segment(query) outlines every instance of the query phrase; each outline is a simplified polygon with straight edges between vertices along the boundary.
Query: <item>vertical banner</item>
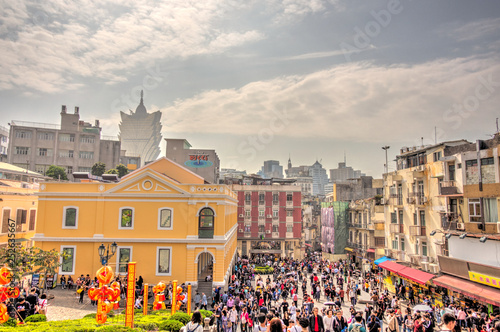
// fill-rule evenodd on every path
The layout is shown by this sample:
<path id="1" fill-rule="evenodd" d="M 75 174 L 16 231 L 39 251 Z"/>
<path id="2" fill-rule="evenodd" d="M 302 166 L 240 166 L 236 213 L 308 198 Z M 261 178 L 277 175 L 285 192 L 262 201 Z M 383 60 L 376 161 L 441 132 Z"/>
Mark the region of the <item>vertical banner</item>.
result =
<path id="1" fill-rule="evenodd" d="M 149 294 L 148 283 L 146 283 L 144 284 L 143 301 L 143 315 L 146 316 L 148 311 L 148 304 Z"/>
<path id="2" fill-rule="evenodd" d="M 190 283 L 187 287 L 187 314 L 190 315 L 191 313 L 191 285 Z"/>
<path id="3" fill-rule="evenodd" d="M 175 280 L 173 281 L 172 294 L 172 300 L 171 311 L 171 315 L 174 315 L 176 311 L 176 307 L 177 299 L 176 295 L 177 293 L 177 280 Z"/>
<path id="4" fill-rule="evenodd" d="M 136 262 L 129 262 L 128 265 L 127 293 L 126 302 L 126 307 L 125 326 L 133 328 L 134 308 L 135 288 Z"/>

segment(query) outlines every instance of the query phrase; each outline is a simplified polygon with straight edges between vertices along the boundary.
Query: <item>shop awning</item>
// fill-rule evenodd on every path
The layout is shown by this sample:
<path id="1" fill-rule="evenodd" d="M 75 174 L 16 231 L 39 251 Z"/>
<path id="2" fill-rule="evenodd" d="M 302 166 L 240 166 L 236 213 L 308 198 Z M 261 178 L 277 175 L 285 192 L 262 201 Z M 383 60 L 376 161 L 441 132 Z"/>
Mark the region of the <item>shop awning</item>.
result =
<path id="1" fill-rule="evenodd" d="M 416 282 L 421 284 L 425 284 L 431 279 L 436 276 L 435 275 L 422 271 L 408 267 L 407 267 L 397 272 L 400 276 Z"/>
<path id="2" fill-rule="evenodd" d="M 311 247 L 313 246 L 307 243 L 303 243 L 305 244 L 305 246 Z"/>
<path id="3" fill-rule="evenodd" d="M 374 253 L 375 251 L 376 250 L 372 248 L 368 248 L 370 249 L 367 249 L 367 253 Z"/>
<path id="4" fill-rule="evenodd" d="M 459 278 L 446 275 L 437 278 L 433 280 L 433 283 L 439 286 L 450 289 L 456 292 L 463 294 L 468 297 L 476 299 L 480 301 L 488 303 L 493 305 L 500 306 L 500 290 L 495 289 L 488 286 L 476 283 Z"/>
<path id="5" fill-rule="evenodd" d="M 355 250 L 353 248 L 345 247 L 345 250 L 348 251 L 352 252 Z"/>
<path id="6" fill-rule="evenodd" d="M 374 261 L 374 264 L 379 265 L 379 264 L 389 260 L 393 260 L 392 259 L 386 256 L 384 256 Z"/>
<path id="7" fill-rule="evenodd" d="M 407 268 L 406 266 L 396 263 L 392 261 L 386 261 L 384 262 L 379 264 L 379 267 L 385 269 L 394 273 L 398 273 L 403 269 Z"/>

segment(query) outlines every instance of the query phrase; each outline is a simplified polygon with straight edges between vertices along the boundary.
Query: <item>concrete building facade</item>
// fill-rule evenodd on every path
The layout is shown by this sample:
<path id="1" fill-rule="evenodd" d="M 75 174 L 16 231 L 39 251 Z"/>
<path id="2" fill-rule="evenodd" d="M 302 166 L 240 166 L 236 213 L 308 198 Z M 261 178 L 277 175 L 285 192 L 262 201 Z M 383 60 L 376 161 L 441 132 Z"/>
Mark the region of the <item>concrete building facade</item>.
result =
<path id="1" fill-rule="evenodd" d="M 172 139 L 166 138 L 166 157 L 170 159 L 202 177 L 209 183 L 215 184 L 219 183 L 220 171 L 220 160 L 215 150 L 209 149 L 191 149 L 191 144 L 185 139 Z"/>
<path id="2" fill-rule="evenodd" d="M 35 123 L 19 121 L 11 121 L 10 129 L 8 162 L 17 166 L 44 174 L 50 165 L 56 165 L 64 168 L 70 179 L 73 172 L 91 172 L 91 167 L 98 162 L 104 162 L 108 169 L 114 168 L 119 162 L 121 143 L 116 139 L 103 139 L 98 119 L 94 125 L 80 120 L 79 108 L 76 106 L 73 114 L 68 113 L 64 104 L 61 111 L 61 125 Z"/>

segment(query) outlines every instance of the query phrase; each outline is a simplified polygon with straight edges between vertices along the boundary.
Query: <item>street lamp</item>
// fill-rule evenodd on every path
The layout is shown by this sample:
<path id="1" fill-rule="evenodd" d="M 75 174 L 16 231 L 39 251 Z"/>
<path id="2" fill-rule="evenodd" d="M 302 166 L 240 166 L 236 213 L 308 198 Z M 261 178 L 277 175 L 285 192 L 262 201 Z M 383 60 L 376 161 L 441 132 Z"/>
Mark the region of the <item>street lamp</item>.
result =
<path id="1" fill-rule="evenodd" d="M 98 248 L 98 253 L 100 257 L 102 266 L 105 266 L 110 258 L 115 254 L 118 246 L 117 245 L 114 241 L 111 245 L 111 254 L 110 251 L 110 246 L 108 243 L 107 248 L 102 243 Z"/>
<path id="2" fill-rule="evenodd" d="M 382 149 L 385 150 L 386 163 L 385 164 L 385 173 L 388 173 L 388 159 L 387 150 L 391 147 L 389 146 L 383 146 Z"/>

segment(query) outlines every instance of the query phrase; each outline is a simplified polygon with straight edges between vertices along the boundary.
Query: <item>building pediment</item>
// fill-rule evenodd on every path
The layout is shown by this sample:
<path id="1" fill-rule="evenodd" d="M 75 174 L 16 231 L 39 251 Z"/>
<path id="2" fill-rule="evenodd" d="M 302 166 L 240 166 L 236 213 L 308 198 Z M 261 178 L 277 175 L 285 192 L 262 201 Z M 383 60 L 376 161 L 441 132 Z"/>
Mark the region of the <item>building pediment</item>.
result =
<path id="1" fill-rule="evenodd" d="M 167 177 L 151 170 L 145 169 L 144 172 L 133 177 L 125 180 L 115 187 L 105 192 L 105 194 L 124 194 L 135 195 L 139 194 L 174 195 L 189 195 L 189 193 L 184 190 Z"/>

